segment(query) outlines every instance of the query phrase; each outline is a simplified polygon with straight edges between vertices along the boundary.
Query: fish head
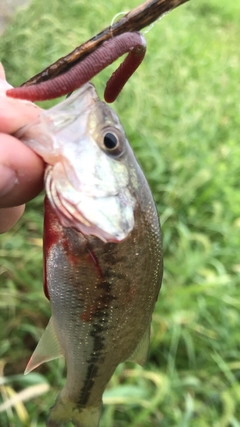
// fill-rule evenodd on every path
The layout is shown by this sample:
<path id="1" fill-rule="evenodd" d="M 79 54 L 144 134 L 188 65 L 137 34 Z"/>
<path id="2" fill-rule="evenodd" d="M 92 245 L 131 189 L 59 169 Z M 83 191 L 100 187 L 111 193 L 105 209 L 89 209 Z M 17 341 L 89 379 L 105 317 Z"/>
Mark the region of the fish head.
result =
<path id="1" fill-rule="evenodd" d="M 21 130 L 20 138 L 37 152 L 45 161 L 49 165 L 46 170 L 45 179 L 46 193 L 63 226 L 72 227 L 84 234 L 95 236 L 106 242 L 112 241 L 117 243 L 127 237 L 134 227 L 134 212 L 136 205 L 136 171 L 137 163 L 117 115 L 108 105 L 100 100 L 93 85 L 89 82 L 64 101 L 47 111 L 43 111 L 37 123 L 28 126 Z"/>

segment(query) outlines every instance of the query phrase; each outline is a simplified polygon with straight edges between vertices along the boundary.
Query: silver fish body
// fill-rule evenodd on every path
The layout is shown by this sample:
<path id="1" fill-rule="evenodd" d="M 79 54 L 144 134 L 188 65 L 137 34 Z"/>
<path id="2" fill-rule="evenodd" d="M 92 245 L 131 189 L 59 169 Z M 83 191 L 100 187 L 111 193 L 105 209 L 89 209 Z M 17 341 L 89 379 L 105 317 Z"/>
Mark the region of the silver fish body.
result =
<path id="1" fill-rule="evenodd" d="M 76 427 L 98 427 L 102 403 L 102 396 L 107 384 L 119 363 L 129 359 L 143 364 L 147 356 L 151 318 L 162 280 L 162 262 L 161 235 L 157 211 L 147 182 L 136 160 L 116 114 L 104 103 L 100 101 L 91 85 L 82 94 L 91 92 L 94 99 L 89 112 L 80 121 L 86 119 L 87 123 L 85 127 L 85 148 L 90 151 L 91 144 L 96 145 L 100 154 L 96 157 L 89 155 L 88 159 L 90 172 L 97 175 L 97 189 L 92 190 L 91 185 L 87 182 L 89 197 L 102 199 L 95 202 L 96 211 L 91 213 L 89 230 L 76 226 L 75 219 L 71 225 L 66 213 L 62 214 L 60 187 L 67 189 L 62 170 L 59 175 L 62 180 L 60 184 L 54 181 L 54 164 L 49 165 L 46 175 L 47 196 L 45 203 L 44 243 L 45 261 L 45 289 L 51 304 L 52 318 L 29 363 L 27 372 L 45 361 L 62 355 L 66 358 L 67 372 L 66 382 L 58 397 L 47 422 L 47 427 L 61 427 L 70 419 Z M 105 166 L 101 167 L 102 153 L 111 161 L 110 174 L 104 175 Z M 104 204 L 107 198 L 115 198 L 113 211 L 109 202 L 104 212 Z M 86 212 L 81 209 L 79 219 L 89 221 Z M 107 147 L 103 144 L 107 132 L 108 136 Z M 117 139 L 119 144 L 114 148 L 110 147 Z M 104 226 L 101 230 L 101 220 L 105 216 Z M 73 198 L 67 206 L 75 204 Z M 99 213 L 98 209 L 101 204 L 100 215 L 97 219 Z M 84 186 L 84 174 L 81 178 Z M 99 163 L 91 166 L 98 159 Z"/>

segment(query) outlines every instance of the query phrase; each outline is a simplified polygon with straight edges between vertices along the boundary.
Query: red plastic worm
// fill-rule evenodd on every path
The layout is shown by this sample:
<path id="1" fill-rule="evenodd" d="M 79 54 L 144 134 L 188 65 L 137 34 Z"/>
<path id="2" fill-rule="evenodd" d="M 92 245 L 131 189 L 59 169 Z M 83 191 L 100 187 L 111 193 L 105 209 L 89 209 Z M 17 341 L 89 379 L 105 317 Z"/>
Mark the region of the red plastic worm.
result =
<path id="1" fill-rule="evenodd" d="M 56 98 L 69 93 L 80 87 L 121 56 L 128 52 L 128 55 L 120 66 L 113 74 L 107 83 L 104 96 L 107 102 L 113 102 L 122 89 L 126 82 L 138 67 L 144 58 L 146 50 L 146 43 L 144 37 L 138 32 L 124 33 L 103 43 L 100 47 L 80 62 L 74 66 L 67 72 L 56 77 L 51 80 L 45 81 L 35 85 L 10 89 L 6 92 L 8 96 L 33 101 L 41 101 Z"/>

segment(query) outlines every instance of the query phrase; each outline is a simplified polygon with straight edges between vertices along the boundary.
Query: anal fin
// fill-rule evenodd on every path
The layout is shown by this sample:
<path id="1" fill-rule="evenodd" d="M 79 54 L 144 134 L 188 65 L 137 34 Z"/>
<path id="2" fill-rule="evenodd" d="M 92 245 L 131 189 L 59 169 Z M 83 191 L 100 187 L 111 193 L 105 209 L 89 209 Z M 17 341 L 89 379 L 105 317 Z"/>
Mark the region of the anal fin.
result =
<path id="1" fill-rule="evenodd" d="M 47 326 L 40 340 L 29 361 L 25 370 L 24 374 L 27 374 L 36 368 L 43 363 L 50 361 L 63 356 L 63 352 L 62 351 L 55 331 L 52 317 L 51 317 Z"/>

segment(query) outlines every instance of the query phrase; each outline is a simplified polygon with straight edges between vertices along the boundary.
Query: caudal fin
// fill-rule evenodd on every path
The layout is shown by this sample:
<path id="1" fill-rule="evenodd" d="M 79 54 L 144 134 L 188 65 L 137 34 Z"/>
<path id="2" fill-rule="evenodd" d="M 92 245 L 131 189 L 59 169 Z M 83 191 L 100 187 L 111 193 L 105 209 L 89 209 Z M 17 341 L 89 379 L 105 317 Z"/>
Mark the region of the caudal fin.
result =
<path id="1" fill-rule="evenodd" d="M 75 427 L 98 427 L 101 413 L 101 406 L 95 407 L 90 407 L 80 408 L 73 402 L 65 400 L 59 396 L 56 401 L 50 412 L 46 425 L 46 427 L 63 427 L 67 422 L 71 421 Z"/>

